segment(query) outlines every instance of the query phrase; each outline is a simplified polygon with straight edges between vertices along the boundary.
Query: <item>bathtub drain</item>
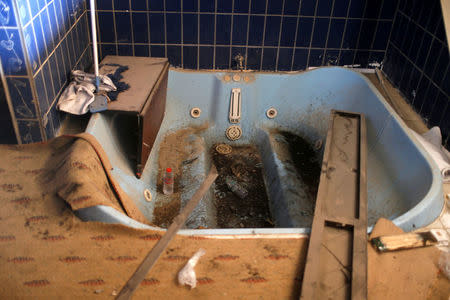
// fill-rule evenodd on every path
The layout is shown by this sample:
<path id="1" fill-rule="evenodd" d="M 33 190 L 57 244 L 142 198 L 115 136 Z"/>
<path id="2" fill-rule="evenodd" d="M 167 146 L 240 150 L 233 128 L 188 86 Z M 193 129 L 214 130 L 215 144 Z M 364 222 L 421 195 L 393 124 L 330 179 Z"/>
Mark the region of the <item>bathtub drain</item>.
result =
<path id="1" fill-rule="evenodd" d="M 226 135 L 228 139 L 233 140 L 231 141 L 238 140 L 242 135 L 242 129 L 237 125 L 231 125 L 226 131 Z"/>

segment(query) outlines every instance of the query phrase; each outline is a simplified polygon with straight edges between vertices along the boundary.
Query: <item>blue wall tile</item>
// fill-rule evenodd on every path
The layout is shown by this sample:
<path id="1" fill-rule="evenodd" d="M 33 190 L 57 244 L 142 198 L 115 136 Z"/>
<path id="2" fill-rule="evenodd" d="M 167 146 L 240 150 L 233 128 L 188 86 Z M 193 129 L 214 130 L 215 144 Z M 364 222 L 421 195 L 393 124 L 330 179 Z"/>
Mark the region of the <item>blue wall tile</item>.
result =
<path id="1" fill-rule="evenodd" d="M 293 52 L 293 48 L 280 48 L 279 51 L 278 63 L 277 70 L 282 71 L 290 71 L 291 69 L 292 60 Z"/>
<path id="2" fill-rule="evenodd" d="M 264 46 L 277 46 L 278 44 L 279 37 L 280 33 L 281 17 L 277 16 L 268 16 L 266 19 L 266 32 L 264 42 Z"/>
<path id="3" fill-rule="evenodd" d="M 247 64 L 247 68 L 253 70 L 260 70 L 261 66 L 261 62 L 262 48 L 248 48 L 247 51 L 247 61 L 246 59 Z"/>
<path id="4" fill-rule="evenodd" d="M 12 0 L 3 0 L 2 3 L 1 11 L 0 16 L 0 26 L 5 27 L 13 27 L 17 26 L 17 25 L 12 4 Z"/>
<path id="5" fill-rule="evenodd" d="M 276 61 L 277 49 L 275 48 L 263 48 L 263 52 L 262 69 L 266 70 L 275 71 L 276 67 Z"/>
<path id="6" fill-rule="evenodd" d="M 247 32 L 248 16 L 246 15 L 235 15 L 233 19 L 233 37 L 232 44 L 235 45 L 245 45 L 247 40 Z"/>
<path id="7" fill-rule="evenodd" d="M 234 3 L 234 12 L 237 13 L 248 13 L 249 11 L 249 0 L 235 0 Z"/>
<path id="8" fill-rule="evenodd" d="M 26 75 L 26 67 L 19 33 L 19 29 L 8 29 L 4 28 L 3 30 L 0 30 L 0 51 L 1 59 L 5 75 Z"/>
<path id="9" fill-rule="evenodd" d="M 214 19 L 215 19 L 213 14 L 201 14 L 200 17 L 200 33 L 199 40 L 200 44 L 207 44 L 211 45 L 214 44 Z"/>
<path id="10" fill-rule="evenodd" d="M 150 49 L 148 45 L 136 45 L 135 44 L 134 49 L 135 56 L 139 56 L 146 57 L 150 56 Z"/>
<path id="11" fill-rule="evenodd" d="M 202 69 L 211 69 L 213 68 L 214 52 L 214 48 L 212 47 L 201 46 L 200 49 L 199 63 L 199 67 Z"/>
<path id="12" fill-rule="evenodd" d="M 36 111 L 32 94 L 32 89 L 30 81 L 28 78 L 20 78 L 16 77 L 14 78 L 7 78 L 7 83 L 12 102 L 15 115 L 16 118 L 27 119 L 32 119 L 37 117 Z"/>
<path id="13" fill-rule="evenodd" d="M 43 140 L 43 138 L 41 134 L 39 121 L 37 119 L 35 120 L 17 120 L 20 135 L 23 143 L 30 143 L 39 142 Z"/>
<path id="14" fill-rule="evenodd" d="M 197 44 L 198 42 L 198 14 L 183 14 L 183 43 L 188 44 Z"/>
<path id="15" fill-rule="evenodd" d="M 164 0 L 148 0 L 149 2 L 149 9 L 153 11 L 163 11 L 164 9 Z M 209 0 L 208 2 L 210 2 Z"/>
<path id="16" fill-rule="evenodd" d="M 179 44 L 181 41 L 181 14 L 177 13 L 166 14 L 167 27 L 166 25 L 166 35 L 167 41 L 165 41 L 169 44 Z M 129 29 L 125 28 L 121 30 L 125 31 Z"/>
<path id="17" fill-rule="evenodd" d="M 228 69 L 229 67 L 230 51 L 230 47 L 216 47 L 215 50 L 215 68 L 220 69 Z"/>
<path id="18" fill-rule="evenodd" d="M 262 45 L 263 36 L 264 32 L 264 17 L 260 16 L 250 16 L 249 32 L 249 36 L 248 45 L 254 46 L 258 46 Z"/>
<path id="19" fill-rule="evenodd" d="M 334 8 L 333 13 L 332 15 L 335 17 L 346 17 L 347 15 L 347 14 L 349 3 L 350 0 L 335 0 L 335 4 Z M 394 1 L 388 1 L 391 2 L 396 2 Z M 390 17 L 393 18 L 393 17 L 394 16 Z"/>
<path id="20" fill-rule="evenodd" d="M 311 45 L 313 47 L 320 48 L 324 48 L 326 44 L 329 25 L 330 19 L 328 18 L 319 18 L 315 20 L 314 29 Z"/>
<path id="21" fill-rule="evenodd" d="M 190 69 L 197 69 L 197 55 L 198 47 L 190 46 L 187 46 L 183 47 L 183 68 Z"/>
<path id="22" fill-rule="evenodd" d="M 16 0 L 18 11 L 13 11 L 14 7 L 10 6 L 7 13 L 3 10 L 0 16 L 0 49 L 3 71 L 6 76 L 8 95 L 13 106 L 13 113 L 16 119 L 20 138 L 17 142 L 27 143 L 40 141 L 53 137 L 59 127 L 62 115 L 54 112 L 57 98 L 67 83 L 72 67 L 86 67 L 91 64 L 92 59 L 90 51 L 85 51 L 89 44 L 89 37 L 85 4 L 83 0 L 68 0 L 38 1 Z M 15 22 L 14 15 L 20 16 L 20 22 Z M 11 0 L 1 2 L 10 5 Z M 14 24 L 18 28 L 10 28 Z"/>
<path id="23" fill-rule="evenodd" d="M 294 67 L 295 69 L 299 69 L 301 70 L 306 68 L 307 67 L 308 57 L 308 50 L 306 49 L 296 49 L 294 55 Z"/>
<path id="24" fill-rule="evenodd" d="M 383 69 L 387 75 L 420 114 L 427 121 L 429 126 L 441 126 L 442 135 L 448 139 L 450 131 L 445 120 L 450 119 L 450 111 L 447 106 L 450 101 L 450 82 L 448 78 L 450 63 L 448 45 L 440 30 L 442 23 L 442 18 L 440 8 L 440 1 L 436 0 L 426 1 L 402 1 L 395 13 L 396 20 L 392 26 L 392 33 L 388 45 Z M 392 12 L 393 6 L 391 5 L 387 8 L 383 7 L 381 15 L 385 14 L 389 16 Z M 447 147 L 450 146 L 447 140 Z"/>
<path id="25" fill-rule="evenodd" d="M 300 18 L 299 22 L 298 23 L 298 27 L 296 45 L 298 47 L 308 47 L 310 46 L 312 30 L 313 28 L 313 22 L 314 22 L 313 18 Z"/>
<path id="26" fill-rule="evenodd" d="M 203 12 L 214 12 L 215 10 L 215 2 L 210 0 L 200 0 L 200 11 Z"/>

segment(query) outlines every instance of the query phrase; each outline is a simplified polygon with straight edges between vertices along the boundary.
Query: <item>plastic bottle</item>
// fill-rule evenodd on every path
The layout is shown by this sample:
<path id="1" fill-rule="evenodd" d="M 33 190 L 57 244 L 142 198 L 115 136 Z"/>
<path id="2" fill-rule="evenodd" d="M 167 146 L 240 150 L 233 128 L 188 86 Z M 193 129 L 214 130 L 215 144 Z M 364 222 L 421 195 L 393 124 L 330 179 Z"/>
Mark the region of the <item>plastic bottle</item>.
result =
<path id="1" fill-rule="evenodd" d="M 173 194 L 174 186 L 173 173 L 171 168 L 166 168 L 165 173 L 165 175 L 163 179 L 163 193 L 167 195 Z"/>

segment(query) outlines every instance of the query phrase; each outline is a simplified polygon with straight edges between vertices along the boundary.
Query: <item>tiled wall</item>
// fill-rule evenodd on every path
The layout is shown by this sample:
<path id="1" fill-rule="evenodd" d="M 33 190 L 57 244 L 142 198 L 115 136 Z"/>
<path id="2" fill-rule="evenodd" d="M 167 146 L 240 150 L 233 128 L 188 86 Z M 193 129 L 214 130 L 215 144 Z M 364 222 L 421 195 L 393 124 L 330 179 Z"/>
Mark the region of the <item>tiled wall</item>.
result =
<path id="1" fill-rule="evenodd" d="M 117 55 L 125 55 L 167 57 L 172 65 L 190 69 L 225 69 L 236 68 L 235 56 L 241 54 L 244 58 L 244 65 L 247 69 L 284 71 L 289 70 L 301 70 L 310 66 L 359 64 L 363 67 L 375 62 L 379 63 L 383 60 L 397 4 L 396 0 L 226 0 L 97 0 L 97 17 L 99 25 L 100 57 L 110 54 Z"/>
<path id="2" fill-rule="evenodd" d="M 13 144 L 17 143 L 16 137 L 14 131 L 13 125 L 9 111 L 8 104 L 6 100 L 5 92 L 4 91 L 3 85 L 0 81 L 0 143 L 4 143 Z"/>
<path id="3" fill-rule="evenodd" d="M 55 109 L 55 102 L 68 80 L 71 69 L 79 68 L 83 69 L 91 64 L 91 52 L 89 46 L 89 40 L 86 8 L 83 0 L 0 0 L 0 47 L 2 78 L 5 88 L 6 99 L 9 104 L 12 122 L 19 143 L 27 143 L 41 141 L 54 137 L 60 126 L 61 116 Z"/>
<path id="4" fill-rule="evenodd" d="M 401 91 L 414 107 L 428 123 L 429 126 L 440 126 L 443 136 L 443 144 L 450 148 L 450 137 L 450 58 L 439 0 L 420 1 L 402 0 L 396 12 L 395 20 L 386 56 L 386 61 L 383 69 L 393 83 L 398 86 Z"/>

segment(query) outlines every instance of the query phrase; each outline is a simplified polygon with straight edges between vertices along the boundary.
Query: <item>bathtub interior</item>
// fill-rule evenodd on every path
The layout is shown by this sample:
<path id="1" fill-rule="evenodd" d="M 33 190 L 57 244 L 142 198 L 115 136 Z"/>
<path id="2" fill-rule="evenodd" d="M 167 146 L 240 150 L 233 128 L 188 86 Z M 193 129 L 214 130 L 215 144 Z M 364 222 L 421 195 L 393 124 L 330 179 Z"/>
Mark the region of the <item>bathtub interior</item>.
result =
<path id="1" fill-rule="evenodd" d="M 387 105 L 382 97 L 370 83 L 361 74 L 342 68 L 320 68 L 313 71 L 291 74 L 206 72 L 194 72 L 170 69 L 169 76 L 166 110 L 164 120 L 140 180 L 134 176 L 131 157 L 135 122 L 132 117 L 110 112 L 93 115 L 87 129 L 101 143 L 114 167 L 112 172 L 126 193 L 130 196 L 148 219 L 152 221 L 155 205 L 166 199 L 157 188 L 159 147 L 165 136 L 181 128 L 206 126 L 206 129 L 193 134 L 192 138 L 203 144 L 204 151 L 198 155 L 198 159 L 183 170 L 182 183 L 181 203 L 186 202 L 200 184 L 212 164 L 208 150 L 216 143 L 226 143 L 232 145 L 255 145 L 262 158 L 264 179 L 269 200 L 269 205 L 275 229 L 286 228 L 297 228 L 304 229 L 310 227 L 314 202 L 298 195 L 303 189 L 301 181 L 292 172 L 292 166 L 280 157 L 285 148 L 284 141 L 277 136 L 278 130 L 287 131 L 300 136 L 312 143 L 325 139 L 331 109 L 352 111 L 365 114 L 367 123 L 367 147 L 368 217 L 370 226 L 380 217 L 388 218 L 405 230 L 423 226 L 433 221 L 440 213 L 443 203 L 438 170 L 407 132 L 405 126 Z M 215 228 L 214 190 L 212 188 L 190 217 L 186 228 Z M 231 125 L 228 120 L 231 88 L 240 88 L 242 97 L 242 113 L 240 125 L 243 133 L 238 141 L 228 141 L 224 131 Z M 82 218 L 124 223 L 132 221 L 108 208 L 97 208 L 78 213 Z M 199 119 L 192 118 L 189 113 L 193 107 L 199 107 L 202 111 Z M 274 119 L 266 118 L 266 109 L 275 107 L 278 113 Z M 152 202 L 146 201 L 143 192 L 146 188 L 152 192 Z M 240 81 L 224 80 L 235 74 L 239 75 Z M 317 159 L 321 162 L 322 152 L 318 150 Z"/>

